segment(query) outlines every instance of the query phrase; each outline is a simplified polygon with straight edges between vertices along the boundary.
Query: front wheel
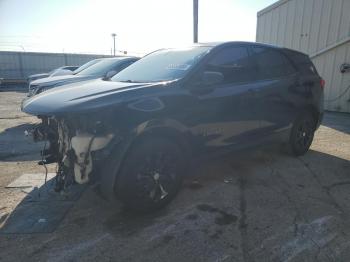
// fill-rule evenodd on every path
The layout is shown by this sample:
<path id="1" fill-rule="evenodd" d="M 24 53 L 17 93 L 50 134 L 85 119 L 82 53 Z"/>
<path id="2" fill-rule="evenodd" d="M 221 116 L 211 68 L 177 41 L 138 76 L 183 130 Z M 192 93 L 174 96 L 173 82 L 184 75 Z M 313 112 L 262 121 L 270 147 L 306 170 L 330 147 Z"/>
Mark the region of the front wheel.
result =
<path id="1" fill-rule="evenodd" d="M 315 120 L 312 115 L 312 114 L 308 112 L 304 112 L 297 118 L 293 125 L 289 141 L 289 146 L 292 153 L 297 156 L 303 155 L 307 152 L 311 145 L 313 140 L 315 129 L 316 123 L 315 125 Z"/>
<path id="2" fill-rule="evenodd" d="M 169 140 L 161 138 L 145 138 L 132 146 L 123 163 L 119 177 L 117 181 L 116 190 L 117 197 L 124 203 L 127 208 L 134 211 L 145 212 L 155 210 L 164 206 L 172 200 L 180 188 L 185 169 L 185 161 L 179 147 Z"/>

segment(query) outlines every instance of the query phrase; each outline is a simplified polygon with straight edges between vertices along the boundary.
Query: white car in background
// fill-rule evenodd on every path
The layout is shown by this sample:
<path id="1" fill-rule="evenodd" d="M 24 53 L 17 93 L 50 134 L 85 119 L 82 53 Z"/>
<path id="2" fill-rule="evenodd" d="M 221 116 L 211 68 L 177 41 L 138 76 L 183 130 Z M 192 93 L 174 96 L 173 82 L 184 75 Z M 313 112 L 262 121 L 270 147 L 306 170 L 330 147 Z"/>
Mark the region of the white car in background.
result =
<path id="1" fill-rule="evenodd" d="M 125 56 L 121 57 L 106 58 L 100 59 L 96 62 L 87 66 L 84 65 L 79 68 L 73 72 L 73 74 L 61 76 L 49 77 L 35 80 L 30 83 L 28 89 L 28 97 L 33 96 L 50 89 L 69 84 L 85 81 L 101 78 L 109 79 L 120 71 L 127 67 L 139 59 L 138 57 L 132 57 Z"/>
<path id="2" fill-rule="evenodd" d="M 44 78 L 51 77 L 69 75 L 76 74 L 89 67 L 92 65 L 96 64 L 97 62 L 101 61 L 102 58 L 97 58 L 99 59 L 94 59 L 78 67 L 79 66 L 64 66 L 53 70 L 48 73 L 44 73 L 32 75 L 27 78 L 27 83 L 29 84 L 33 81 Z"/>
<path id="3" fill-rule="evenodd" d="M 36 74 L 28 76 L 27 80 L 28 84 L 33 81 L 38 79 L 55 76 L 68 75 L 73 74 L 74 71 L 80 67 L 76 66 L 64 66 L 59 68 L 58 68 L 51 71 L 47 73 L 44 73 Z"/>

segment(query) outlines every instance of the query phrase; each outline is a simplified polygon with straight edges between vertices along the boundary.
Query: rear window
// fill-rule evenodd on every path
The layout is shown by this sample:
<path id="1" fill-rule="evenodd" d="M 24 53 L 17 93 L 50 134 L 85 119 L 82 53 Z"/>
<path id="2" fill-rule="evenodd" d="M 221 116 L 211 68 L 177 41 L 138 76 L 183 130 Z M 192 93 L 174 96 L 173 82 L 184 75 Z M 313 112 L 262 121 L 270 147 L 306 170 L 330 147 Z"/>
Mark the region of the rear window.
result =
<path id="1" fill-rule="evenodd" d="M 253 56 L 257 65 L 257 79 L 270 79 L 288 75 L 296 71 L 293 66 L 284 54 L 271 48 L 261 47 L 253 47 Z"/>
<path id="2" fill-rule="evenodd" d="M 295 65 L 300 73 L 301 73 L 305 75 L 312 74 L 317 74 L 317 71 L 310 58 L 306 55 L 301 53 L 288 50 L 285 51 L 285 52 Z"/>

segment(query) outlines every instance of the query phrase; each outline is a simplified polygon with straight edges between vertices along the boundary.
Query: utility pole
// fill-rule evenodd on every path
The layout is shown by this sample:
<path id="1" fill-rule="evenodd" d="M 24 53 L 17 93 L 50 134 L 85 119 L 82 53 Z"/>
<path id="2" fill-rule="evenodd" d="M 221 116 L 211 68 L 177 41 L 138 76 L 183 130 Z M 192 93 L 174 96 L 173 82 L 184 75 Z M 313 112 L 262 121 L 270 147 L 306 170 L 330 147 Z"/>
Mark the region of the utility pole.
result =
<path id="1" fill-rule="evenodd" d="M 193 41 L 194 43 L 198 43 L 198 0 L 193 0 Z"/>
<path id="2" fill-rule="evenodd" d="M 116 35 L 117 34 L 113 33 L 111 35 L 113 38 L 113 56 L 115 56 L 116 52 L 115 43 L 115 39 Z"/>

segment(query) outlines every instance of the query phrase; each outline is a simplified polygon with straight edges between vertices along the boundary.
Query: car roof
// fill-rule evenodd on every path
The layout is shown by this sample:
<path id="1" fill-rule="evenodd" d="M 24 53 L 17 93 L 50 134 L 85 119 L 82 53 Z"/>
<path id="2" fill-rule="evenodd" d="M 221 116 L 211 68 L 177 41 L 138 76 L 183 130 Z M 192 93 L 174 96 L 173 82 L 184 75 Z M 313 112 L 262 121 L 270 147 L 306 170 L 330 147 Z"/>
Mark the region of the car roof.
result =
<path id="1" fill-rule="evenodd" d="M 133 59 L 139 59 L 139 57 L 129 56 L 120 56 L 116 57 L 111 57 L 105 58 L 101 58 L 101 60 L 114 60 L 116 61 L 120 60 Z"/>
<path id="2" fill-rule="evenodd" d="M 281 47 L 274 45 L 263 43 L 258 42 L 240 41 L 229 41 L 225 42 L 211 42 L 197 43 L 193 45 L 195 46 L 199 46 L 216 47 L 230 45 L 235 44 L 252 45 L 259 46 L 276 48 L 280 49 Z"/>
<path id="3" fill-rule="evenodd" d="M 227 42 L 217 42 L 199 43 L 192 45 L 195 46 L 202 46 L 215 48 L 218 47 L 229 46 L 233 44 L 251 45 L 265 47 L 271 48 L 278 49 L 282 51 L 287 51 L 291 52 L 296 53 L 307 56 L 308 55 L 304 53 L 299 51 L 275 45 L 257 42 L 241 41 L 229 41 Z"/>
<path id="4" fill-rule="evenodd" d="M 234 45 L 234 44 L 250 45 L 273 48 L 278 49 L 286 49 L 284 48 L 279 46 L 268 44 L 258 42 L 240 41 L 228 41 L 224 42 L 203 42 L 197 43 L 187 46 L 187 48 L 190 47 L 208 47 L 212 49 L 221 47 Z M 155 51 L 172 49 L 177 49 L 177 47 L 172 47 L 168 48 L 163 48 Z"/>

